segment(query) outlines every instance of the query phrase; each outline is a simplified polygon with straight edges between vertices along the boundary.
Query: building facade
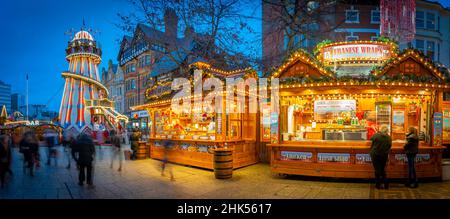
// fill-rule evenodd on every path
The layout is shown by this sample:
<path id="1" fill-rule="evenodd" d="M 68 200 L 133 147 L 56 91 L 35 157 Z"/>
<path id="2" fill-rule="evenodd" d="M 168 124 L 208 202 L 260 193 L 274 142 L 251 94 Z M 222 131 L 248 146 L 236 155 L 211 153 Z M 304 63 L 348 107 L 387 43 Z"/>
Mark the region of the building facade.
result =
<path id="1" fill-rule="evenodd" d="M 18 111 L 20 111 L 23 115 L 24 112 L 19 110 L 21 109 L 19 108 L 25 105 L 25 96 L 19 93 L 15 93 L 11 95 L 11 113 Z"/>
<path id="2" fill-rule="evenodd" d="M 350 0 L 340 2 L 334 6 L 334 16 L 329 17 L 328 24 L 332 27 L 333 31 L 323 32 L 324 27 L 318 27 L 319 35 L 316 40 L 310 40 L 306 39 L 304 43 L 298 46 L 310 52 L 321 40 L 328 39 L 335 41 L 374 40 L 380 36 L 380 1 L 368 1 Z M 416 48 L 436 62 L 438 66 L 450 67 L 450 9 L 443 7 L 440 3 L 426 0 L 416 0 L 416 32 L 415 39 L 409 44 L 400 45 L 400 49 L 404 49 L 409 46 Z M 284 32 L 276 31 L 277 26 L 270 22 L 273 18 L 274 11 L 281 10 L 263 0 L 263 17 L 265 22 L 263 22 L 263 63 L 265 72 L 277 67 L 286 55 L 284 42 L 286 37 Z"/>
<path id="3" fill-rule="evenodd" d="M 108 69 L 102 69 L 102 84 L 104 84 L 109 91 L 111 100 L 115 102 L 115 110 L 120 113 L 124 113 L 125 109 L 124 92 L 125 90 L 124 73 L 120 67 L 116 64 L 113 64 L 112 60 L 109 60 L 108 65 Z"/>
<path id="4" fill-rule="evenodd" d="M 132 111 L 130 107 L 144 104 L 146 100 L 145 92 L 150 83 L 155 80 L 154 76 L 163 73 L 171 71 L 179 66 L 188 56 L 189 51 L 192 49 L 193 35 L 196 34 L 192 28 L 188 27 L 185 29 L 183 37 L 178 37 L 178 18 L 175 12 L 171 10 L 167 10 L 164 16 L 165 28 L 164 32 L 153 28 L 143 24 L 138 24 L 132 37 L 128 36 L 124 36 L 122 40 L 118 57 L 119 67 L 124 71 L 124 113 L 131 116 Z"/>
<path id="5" fill-rule="evenodd" d="M 0 81 L 0 107 L 3 107 L 4 104 L 6 107 L 7 112 L 10 113 L 11 109 L 11 85 L 6 83 L 2 81 Z"/>

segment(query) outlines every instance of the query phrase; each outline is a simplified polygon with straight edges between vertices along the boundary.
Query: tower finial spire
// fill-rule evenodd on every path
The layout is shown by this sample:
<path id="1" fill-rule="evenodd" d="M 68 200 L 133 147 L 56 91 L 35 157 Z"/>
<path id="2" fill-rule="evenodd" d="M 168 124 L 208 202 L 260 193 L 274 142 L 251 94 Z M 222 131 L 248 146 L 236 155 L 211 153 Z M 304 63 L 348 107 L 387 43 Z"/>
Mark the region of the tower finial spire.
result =
<path id="1" fill-rule="evenodd" d="M 86 24 L 85 26 L 85 21 L 84 16 L 82 22 L 83 22 L 82 25 L 82 30 L 85 30 Z"/>

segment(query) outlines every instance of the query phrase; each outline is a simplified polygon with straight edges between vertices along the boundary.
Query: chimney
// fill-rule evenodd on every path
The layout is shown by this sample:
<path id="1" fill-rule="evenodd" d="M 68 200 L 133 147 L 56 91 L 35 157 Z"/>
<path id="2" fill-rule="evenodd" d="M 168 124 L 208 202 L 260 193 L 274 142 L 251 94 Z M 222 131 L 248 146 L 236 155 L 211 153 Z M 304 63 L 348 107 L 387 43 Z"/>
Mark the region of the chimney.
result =
<path id="1" fill-rule="evenodd" d="M 178 18 L 175 11 L 173 9 L 169 8 L 167 9 L 166 9 L 164 14 L 165 30 L 165 35 L 170 39 L 175 39 L 177 38 L 177 34 Z"/>

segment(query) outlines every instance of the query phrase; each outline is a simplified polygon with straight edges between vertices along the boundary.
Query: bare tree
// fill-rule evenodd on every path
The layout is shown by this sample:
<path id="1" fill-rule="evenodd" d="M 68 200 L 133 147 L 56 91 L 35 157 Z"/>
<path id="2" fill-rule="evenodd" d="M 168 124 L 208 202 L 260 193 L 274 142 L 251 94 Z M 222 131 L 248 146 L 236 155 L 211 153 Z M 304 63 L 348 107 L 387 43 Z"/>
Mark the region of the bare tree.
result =
<path id="1" fill-rule="evenodd" d="M 233 65 L 235 61 L 240 61 L 240 64 L 253 62 L 256 58 L 257 48 L 254 44 L 253 39 L 246 36 L 256 33 L 249 23 L 248 23 L 252 16 L 247 14 L 255 3 L 249 0 L 157 0 L 128 0 L 135 6 L 136 10 L 128 14 L 118 14 L 121 20 L 118 26 L 125 32 L 132 33 L 138 23 L 143 23 L 155 29 L 162 30 L 164 27 L 164 14 L 167 9 L 171 9 L 175 12 L 179 19 L 178 25 L 181 30 L 189 28 L 197 33 L 192 35 L 193 41 L 197 42 L 195 50 L 181 42 L 173 42 L 166 53 L 172 60 L 178 64 L 183 64 L 179 58 L 186 54 L 207 59 L 208 61 L 217 63 L 211 63 L 223 67 L 237 67 Z M 160 39 L 163 44 L 165 39 L 161 39 Z"/>
<path id="2" fill-rule="evenodd" d="M 341 25 L 343 21 L 338 21 L 335 16 L 337 4 L 345 2 L 341 0 L 268 0 L 262 0 L 266 14 L 263 18 L 262 21 L 266 27 L 263 34 L 263 43 L 270 44 L 274 41 L 282 42 L 284 45 L 283 49 L 277 48 L 279 53 L 268 54 L 263 61 L 267 61 L 274 64 L 273 60 L 280 61 L 280 57 L 285 57 L 290 54 L 295 50 L 299 48 L 309 49 L 320 41 L 329 38 L 333 31 Z M 305 41 L 315 41 L 308 45 Z"/>

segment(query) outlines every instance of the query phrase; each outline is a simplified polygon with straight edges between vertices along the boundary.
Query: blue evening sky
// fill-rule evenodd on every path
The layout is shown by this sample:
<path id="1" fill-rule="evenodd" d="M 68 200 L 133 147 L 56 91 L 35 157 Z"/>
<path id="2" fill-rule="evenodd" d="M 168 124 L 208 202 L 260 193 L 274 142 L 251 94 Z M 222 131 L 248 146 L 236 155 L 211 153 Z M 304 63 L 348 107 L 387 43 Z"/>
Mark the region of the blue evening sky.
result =
<path id="1" fill-rule="evenodd" d="M 98 68 L 106 67 L 109 59 L 116 63 L 116 59 L 119 48 L 118 40 L 122 38 L 123 32 L 113 24 L 120 22 L 117 13 L 126 13 L 134 9 L 127 0 L 0 0 L 0 42 L 2 42 L 0 56 L 0 80 L 12 85 L 12 92 L 17 92 L 25 94 L 25 82 L 26 74 L 29 73 L 29 104 L 47 104 L 50 109 L 58 112 L 64 83 L 60 72 L 67 70 L 68 64 L 65 58 L 65 49 L 70 38 L 63 33 L 73 28 L 79 31 L 84 17 L 86 26 L 99 31 L 94 37 L 101 45 L 103 51 L 102 62 Z M 260 23 L 255 26 L 260 29 Z"/>

